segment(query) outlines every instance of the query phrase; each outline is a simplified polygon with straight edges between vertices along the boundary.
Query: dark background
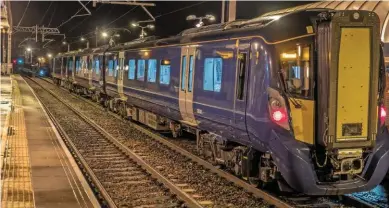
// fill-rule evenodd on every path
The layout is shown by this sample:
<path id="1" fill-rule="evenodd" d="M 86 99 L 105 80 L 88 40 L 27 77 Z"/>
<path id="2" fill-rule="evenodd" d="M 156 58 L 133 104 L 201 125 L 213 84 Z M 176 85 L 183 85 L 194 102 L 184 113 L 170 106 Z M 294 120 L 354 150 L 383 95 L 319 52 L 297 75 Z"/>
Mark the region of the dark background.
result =
<path id="1" fill-rule="evenodd" d="M 91 11 L 91 16 L 76 17 L 59 27 L 60 31 L 66 35 L 66 41 L 71 43 L 71 50 L 85 47 L 85 43 L 79 41 L 81 36 L 86 37 L 90 42 L 91 47 L 95 47 L 95 37 L 94 32 L 96 27 L 102 28 L 125 27 L 133 33 L 121 33 L 120 42 L 125 42 L 139 37 L 140 29 L 130 27 L 131 22 L 150 19 L 141 7 L 122 5 L 103 4 L 97 3 L 96 7 L 92 7 L 92 2 L 83 1 Z M 220 22 L 221 14 L 221 7 L 222 3 L 218 1 L 150 1 L 157 5 L 154 7 L 147 7 L 151 14 L 156 18 L 155 27 L 154 31 L 147 31 L 148 35 L 153 35 L 163 37 L 175 35 L 181 31 L 188 28 L 194 27 L 196 22 L 192 21 L 186 21 L 187 16 L 193 14 L 197 16 L 203 16 L 210 13 L 216 17 L 216 23 Z M 28 6 L 20 26 L 25 26 L 44 25 L 48 27 L 58 27 L 76 13 L 82 6 L 76 1 L 31 1 Z M 309 3 L 311 3 L 306 1 L 260 1 L 256 2 L 250 1 L 237 1 L 237 19 L 248 19 L 256 17 L 267 12 Z M 11 4 L 13 23 L 14 27 L 18 24 L 26 8 L 28 1 L 13 1 Z M 51 36 L 57 40 L 50 44 L 47 50 L 55 52 L 66 51 L 66 47 L 62 46 L 62 37 L 58 36 Z M 13 37 L 13 46 L 16 50 L 18 45 L 25 37 L 33 37 L 33 35 L 28 33 L 16 33 Z M 41 47 L 42 43 L 26 42 L 26 46 L 37 48 Z M 99 45 L 103 44 L 104 40 L 99 37 Z M 14 51 L 22 52 L 22 48 Z M 81 10 L 79 14 L 87 13 Z"/>

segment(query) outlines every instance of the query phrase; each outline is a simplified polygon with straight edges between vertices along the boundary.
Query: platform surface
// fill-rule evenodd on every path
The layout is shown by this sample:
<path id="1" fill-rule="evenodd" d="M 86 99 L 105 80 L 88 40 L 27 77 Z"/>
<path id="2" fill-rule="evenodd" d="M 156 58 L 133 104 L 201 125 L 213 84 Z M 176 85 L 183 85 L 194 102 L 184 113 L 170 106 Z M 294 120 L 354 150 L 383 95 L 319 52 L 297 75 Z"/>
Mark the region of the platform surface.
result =
<path id="1" fill-rule="evenodd" d="M 98 207 L 98 204 L 75 162 L 54 129 L 43 109 L 28 85 L 20 76 L 14 75 L 12 85 L 13 85 L 12 98 L 13 107 L 9 114 L 8 122 L 5 123 L 7 130 L 5 135 L 2 135 L 2 144 L 6 144 L 4 154 L 2 168 L 1 207 L 30 207 L 65 208 L 90 207 Z"/>

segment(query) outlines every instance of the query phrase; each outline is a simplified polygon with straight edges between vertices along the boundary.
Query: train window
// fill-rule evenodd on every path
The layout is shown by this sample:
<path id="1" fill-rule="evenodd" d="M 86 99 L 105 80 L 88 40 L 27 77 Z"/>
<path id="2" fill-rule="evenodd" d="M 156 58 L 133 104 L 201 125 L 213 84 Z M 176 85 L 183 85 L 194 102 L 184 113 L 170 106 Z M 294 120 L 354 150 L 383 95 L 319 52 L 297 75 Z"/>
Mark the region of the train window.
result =
<path id="1" fill-rule="evenodd" d="M 281 68 L 284 81 L 288 91 L 292 94 L 296 94 L 304 96 L 308 96 L 310 88 L 309 80 L 310 60 L 310 51 L 309 47 L 305 47 L 297 46 L 297 50 L 292 50 L 285 53 L 281 53 Z"/>
<path id="2" fill-rule="evenodd" d="M 193 74 L 194 56 L 192 55 L 191 54 L 189 61 L 189 65 L 188 80 L 188 91 L 191 92 L 193 87 L 193 82 L 192 78 Z"/>
<path id="3" fill-rule="evenodd" d="M 185 82 L 186 74 L 186 65 L 187 61 L 186 60 L 186 56 L 182 56 L 182 60 L 181 73 L 181 90 L 185 90 L 185 84 L 186 80 Z"/>
<path id="4" fill-rule="evenodd" d="M 95 69 L 97 76 L 100 72 L 100 63 L 98 59 L 96 58 L 94 62 L 95 62 Z"/>
<path id="5" fill-rule="evenodd" d="M 141 59 L 142 60 L 138 60 L 138 65 L 137 76 L 137 80 L 144 81 L 145 75 L 145 60 Z"/>
<path id="6" fill-rule="evenodd" d="M 130 59 L 129 62 L 129 66 L 128 79 L 133 80 L 135 79 L 135 72 L 136 66 L 135 59 Z"/>
<path id="7" fill-rule="evenodd" d="M 238 75 L 237 92 L 237 99 L 239 100 L 243 100 L 244 95 L 245 79 L 246 68 L 247 60 L 247 53 L 239 53 L 238 58 Z"/>
<path id="8" fill-rule="evenodd" d="M 204 71 L 203 88 L 204 90 L 209 91 L 220 92 L 221 88 L 222 72 L 222 59 L 220 58 L 206 58 L 204 62 Z"/>
<path id="9" fill-rule="evenodd" d="M 92 70 L 93 64 L 93 60 L 90 58 L 88 58 L 88 69 L 89 71 Z"/>
<path id="10" fill-rule="evenodd" d="M 76 58 L 76 71 L 78 75 L 80 72 L 81 67 L 80 60 L 79 58 Z"/>
<path id="11" fill-rule="evenodd" d="M 69 72 L 73 71 L 73 60 L 70 58 L 69 57 L 68 68 Z"/>
<path id="12" fill-rule="evenodd" d="M 157 60 L 155 59 L 151 59 L 149 60 L 148 61 L 148 77 L 147 75 L 148 82 L 156 82 L 157 65 Z"/>
<path id="13" fill-rule="evenodd" d="M 119 68 L 118 64 L 118 60 L 116 58 L 114 61 L 114 76 L 117 77 L 117 73 Z"/>
<path id="14" fill-rule="evenodd" d="M 167 86 L 170 82 L 170 60 L 161 60 L 160 69 L 160 83 L 162 84 L 166 84 Z"/>
<path id="15" fill-rule="evenodd" d="M 113 76 L 113 60 L 109 60 L 108 63 L 108 76 Z"/>

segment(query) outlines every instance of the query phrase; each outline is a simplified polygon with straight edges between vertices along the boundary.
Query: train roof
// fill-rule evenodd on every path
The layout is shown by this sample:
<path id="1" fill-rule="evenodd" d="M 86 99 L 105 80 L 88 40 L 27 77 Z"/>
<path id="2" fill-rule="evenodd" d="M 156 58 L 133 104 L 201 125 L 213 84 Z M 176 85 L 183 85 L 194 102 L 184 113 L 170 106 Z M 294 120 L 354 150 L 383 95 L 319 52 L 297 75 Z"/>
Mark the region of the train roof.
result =
<path id="1" fill-rule="evenodd" d="M 263 14 L 262 17 L 286 14 L 291 12 L 295 12 L 300 11 L 311 9 L 317 9 L 340 10 L 364 10 L 374 12 L 377 14 L 380 20 L 380 24 L 381 40 L 384 42 L 389 42 L 389 28 L 388 24 L 389 20 L 389 1 L 318 1 L 320 2 L 311 3 L 303 5 L 275 11 Z"/>
<path id="2" fill-rule="evenodd" d="M 146 48 L 171 45 L 176 45 L 215 40 L 228 40 L 234 38 L 249 36 L 263 36 L 268 42 L 274 42 L 301 35 L 307 34 L 306 27 L 308 25 L 312 25 L 312 21 L 311 17 L 315 16 L 321 12 L 325 11 L 329 11 L 329 9 L 309 9 L 271 14 L 267 14 L 248 20 L 238 20 L 230 22 L 210 25 L 197 28 L 193 28 L 187 29 L 175 36 L 161 39 L 153 36 L 142 39 L 137 39 L 126 43 L 122 43 L 112 47 L 104 46 L 93 49 L 85 49 L 81 51 L 73 51 L 64 53 L 59 56 L 66 56 L 81 55 L 93 53 L 102 53 L 105 51 L 115 51 Z M 275 30 L 281 30 L 283 29 L 289 32 L 279 33 L 274 33 Z"/>

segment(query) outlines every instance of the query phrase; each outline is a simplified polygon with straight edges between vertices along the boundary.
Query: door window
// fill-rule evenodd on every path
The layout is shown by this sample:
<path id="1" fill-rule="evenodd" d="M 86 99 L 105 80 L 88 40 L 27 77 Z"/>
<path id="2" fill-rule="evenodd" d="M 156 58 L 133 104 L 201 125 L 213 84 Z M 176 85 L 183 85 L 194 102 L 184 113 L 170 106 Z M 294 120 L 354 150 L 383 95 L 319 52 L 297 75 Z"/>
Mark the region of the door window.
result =
<path id="1" fill-rule="evenodd" d="M 181 74 L 181 90 L 185 90 L 185 85 L 186 81 L 185 76 L 186 78 L 186 56 L 183 56 L 182 59 Z"/>
<path id="2" fill-rule="evenodd" d="M 193 76 L 194 59 L 194 56 L 192 55 L 190 56 L 189 65 L 188 80 L 188 91 L 191 92 L 192 92 L 193 84 L 192 76 Z"/>
<path id="3" fill-rule="evenodd" d="M 244 94 L 245 82 L 245 78 L 247 59 L 247 53 L 239 53 L 238 58 L 238 79 L 237 86 L 237 99 L 239 100 L 243 100 Z"/>

